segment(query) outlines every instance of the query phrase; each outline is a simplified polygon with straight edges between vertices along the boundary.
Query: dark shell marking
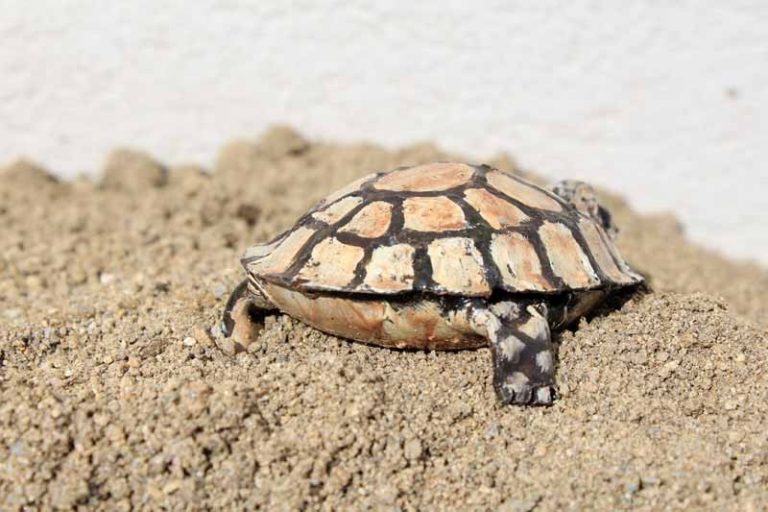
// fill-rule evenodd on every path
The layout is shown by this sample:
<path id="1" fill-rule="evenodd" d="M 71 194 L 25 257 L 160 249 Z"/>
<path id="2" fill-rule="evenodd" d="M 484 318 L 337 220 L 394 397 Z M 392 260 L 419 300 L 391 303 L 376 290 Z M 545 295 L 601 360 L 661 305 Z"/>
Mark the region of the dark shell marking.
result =
<path id="1" fill-rule="evenodd" d="M 528 182 L 489 167 L 452 163 L 437 163 L 369 175 L 328 196 L 285 233 L 268 244 L 254 246 L 247 251 L 242 262 L 250 274 L 278 285 L 300 290 L 392 295 L 417 291 L 446 295 L 488 297 L 494 291 L 555 293 L 564 291 L 630 286 L 643 280 L 630 270 L 601 226 L 552 193 Z"/>

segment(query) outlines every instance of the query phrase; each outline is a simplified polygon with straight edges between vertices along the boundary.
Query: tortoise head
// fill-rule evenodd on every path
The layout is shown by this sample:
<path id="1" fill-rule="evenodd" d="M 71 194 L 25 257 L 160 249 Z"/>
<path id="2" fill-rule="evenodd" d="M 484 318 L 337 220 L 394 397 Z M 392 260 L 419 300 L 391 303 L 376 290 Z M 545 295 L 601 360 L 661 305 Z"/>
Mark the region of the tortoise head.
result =
<path id="1" fill-rule="evenodd" d="M 592 186 L 584 182 L 575 180 L 564 180 L 553 185 L 551 189 L 555 194 L 574 206 L 577 210 L 590 217 L 600 224 L 612 239 L 618 234 L 618 228 L 613 224 L 611 215 L 607 209 L 600 205 L 597 199 L 596 194 Z"/>

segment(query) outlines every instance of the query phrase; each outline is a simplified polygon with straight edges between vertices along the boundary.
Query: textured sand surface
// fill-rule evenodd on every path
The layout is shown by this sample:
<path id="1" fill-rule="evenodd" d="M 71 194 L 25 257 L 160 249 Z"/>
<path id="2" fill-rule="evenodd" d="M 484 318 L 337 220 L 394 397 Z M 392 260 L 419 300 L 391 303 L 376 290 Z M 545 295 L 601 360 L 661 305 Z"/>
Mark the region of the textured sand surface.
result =
<path id="1" fill-rule="evenodd" d="M 212 176 L 193 166 L 170 169 L 130 150 L 113 153 L 101 183 L 56 183 L 42 170 L 22 161 L 0 171 L 0 510 L 93 508 L 102 510 L 230 508 L 311 509 L 449 509 L 461 505 L 474 510 L 692 509 L 763 510 L 768 502 L 768 314 L 768 272 L 754 265 L 733 263 L 687 243 L 673 216 L 641 217 L 629 211 L 619 198 L 604 196 L 622 230 L 620 246 L 634 266 L 650 276 L 656 293 L 628 302 L 621 310 L 599 316 L 560 336 L 558 374 L 562 399 L 552 408 L 501 408 L 493 400 L 489 350 L 438 353 L 379 349 L 327 336 L 283 315 L 270 316 L 257 342 L 239 354 L 214 328 L 230 289 L 242 278 L 237 259 L 246 246 L 286 228 L 317 199 L 360 175 L 400 165 L 454 158 L 426 144 L 392 152 L 371 145 L 343 146 L 308 143 L 286 129 L 275 129 L 255 143 L 243 142 L 225 146 Z M 510 171 L 514 163 L 502 156 L 488 161 Z"/>

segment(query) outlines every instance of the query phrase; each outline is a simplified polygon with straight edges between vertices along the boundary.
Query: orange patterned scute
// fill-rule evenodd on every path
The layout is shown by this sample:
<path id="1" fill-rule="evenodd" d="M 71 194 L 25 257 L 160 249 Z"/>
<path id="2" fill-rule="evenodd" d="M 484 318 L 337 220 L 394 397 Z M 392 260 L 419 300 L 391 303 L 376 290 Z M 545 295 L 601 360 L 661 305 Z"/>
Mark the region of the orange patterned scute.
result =
<path id="1" fill-rule="evenodd" d="M 582 219 L 579 223 L 579 227 L 596 262 L 602 271 L 608 278 L 617 283 L 628 284 L 636 281 L 633 277 L 622 272 L 615 262 L 599 231 L 595 222 L 589 219 Z"/>
<path id="2" fill-rule="evenodd" d="M 463 212 L 459 206 L 448 198 L 443 196 L 437 197 L 410 197 L 403 202 L 404 228 L 424 232 L 442 232 L 463 229 L 466 225 L 466 220 Z"/>
<path id="3" fill-rule="evenodd" d="M 598 285 L 600 282 L 587 256 L 574 238 L 569 228 L 563 224 L 548 222 L 544 222 L 539 229 L 539 235 L 544 246 L 554 273 L 561 278 L 571 288 L 585 288 Z"/>
<path id="4" fill-rule="evenodd" d="M 402 170 L 392 172 L 379 179 L 375 184 L 375 188 L 381 190 L 408 192 L 418 192 L 441 191 L 460 186 L 469 182 L 473 177 L 474 169 L 467 164 L 455 163 L 435 163 L 431 164 L 421 165 Z"/>
<path id="5" fill-rule="evenodd" d="M 362 209 L 344 226 L 338 231 L 353 233 L 366 238 L 374 238 L 382 236 L 388 231 L 391 222 L 392 212 L 392 206 L 389 202 L 378 201 L 369 204 Z"/>
<path id="6" fill-rule="evenodd" d="M 367 290 L 383 293 L 390 293 L 408 290 L 412 288 L 414 278 L 413 259 L 415 250 L 410 244 L 396 244 L 398 245 L 377 247 L 373 252 L 366 269 L 366 275 L 363 285 Z"/>
<path id="7" fill-rule="evenodd" d="M 490 294 L 491 290 L 486 278 L 481 254 L 476 247 L 472 239 L 459 237 L 452 237 L 435 240 L 428 245 L 428 253 L 432 267 L 432 277 L 439 288 L 449 293 L 462 294 L 473 296 L 486 296 Z"/>
<path id="8" fill-rule="evenodd" d="M 487 174 L 487 181 L 492 187 L 510 197 L 532 208 L 538 208 L 557 212 L 562 210 L 561 204 L 554 198 L 545 192 L 530 184 L 524 182 L 499 171 L 494 170 Z"/>
<path id="9" fill-rule="evenodd" d="M 518 226 L 524 222 L 529 221 L 529 217 L 514 205 L 503 199 L 497 197 L 484 189 L 474 188 L 465 191 L 464 195 L 466 200 L 483 218 L 490 226 L 496 229 Z"/>
<path id="10" fill-rule="evenodd" d="M 329 224 L 333 224 L 352 211 L 352 210 L 363 202 L 363 198 L 356 196 L 348 196 L 330 205 L 326 208 L 313 214 L 312 217 L 316 219 Z"/>
<path id="11" fill-rule="evenodd" d="M 321 241 L 313 248 L 310 259 L 296 276 L 301 280 L 305 281 L 305 285 L 319 288 L 330 289 L 342 288 L 349 284 L 355 277 L 355 270 L 358 263 L 364 256 L 364 252 L 362 248 L 341 243 L 335 237 Z"/>
<path id="12" fill-rule="evenodd" d="M 499 271 L 504 289 L 512 291 L 548 291 L 554 288 L 543 275 L 541 263 L 531 242 L 519 233 L 510 233 L 508 234 L 499 234 L 494 236 L 490 247 L 491 255 Z"/>
<path id="13" fill-rule="evenodd" d="M 295 259 L 297 254 L 315 232 L 315 230 L 304 227 L 300 227 L 288 235 L 268 256 L 248 264 L 248 271 L 255 274 L 271 274 L 285 272 Z"/>

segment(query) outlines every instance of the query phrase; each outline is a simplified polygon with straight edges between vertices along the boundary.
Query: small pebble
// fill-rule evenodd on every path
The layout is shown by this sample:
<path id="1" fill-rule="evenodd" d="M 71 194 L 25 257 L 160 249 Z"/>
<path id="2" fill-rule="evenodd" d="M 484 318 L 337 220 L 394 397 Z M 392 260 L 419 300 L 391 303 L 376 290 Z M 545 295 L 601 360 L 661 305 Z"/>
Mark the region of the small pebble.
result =
<path id="1" fill-rule="evenodd" d="M 223 352 L 228 355 L 233 356 L 238 352 L 237 347 L 234 341 L 230 338 L 219 337 L 216 341 L 216 346 Z"/>
<path id="2" fill-rule="evenodd" d="M 649 476 L 645 476 L 641 478 L 641 484 L 646 487 L 659 485 L 661 481 L 658 477 L 651 475 Z"/>
<path id="3" fill-rule="evenodd" d="M 216 339 L 223 338 L 224 336 L 220 326 L 216 323 L 215 325 L 211 327 L 209 331 L 212 338 Z"/>
<path id="4" fill-rule="evenodd" d="M 176 492 L 181 486 L 181 483 L 177 480 L 173 480 L 165 485 L 162 490 L 164 494 L 172 494 Z"/>
<path id="5" fill-rule="evenodd" d="M 404 448 L 404 454 L 407 460 L 415 460 L 419 458 L 422 454 L 422 446 L 421 441 L 417 438 L 406 441 Z"/>
<path id="6" fill-rule="evenodd" d="M 634 494 L 638 492 L 642 487 L 642 483 L 640 479 L 634 479 L 624 485 L 625 493 L 630 494 Z"/>
<path id="7" fill-rule="evenodd" d="M 101 273 L 99 276 L 99 280 L 102 285 L 108 285 L 115 281 L 115 277 L 113 274 L 107 273 Z"/>
<path id="8" fill-rule="evenodd" d="M 24 457 L 26 452 L 26 447 L 23 441 L 20 440 L 15 442 L 11 445 L 10 450 L 11 455 L 18 457 Z"/>
<path id="9" fill-rule="evenodd" d="M 497 510 L 500 512 L 530 512 L 535 510 L 541 498 L 538 498 L 534 500 L 525 500 L 509 499 L 504 502 L 500 506 Z"/>
<path id="10" fill-rule="evenodd" d="M 211 335 L 204 327 L 200 326 L 196 326 L 193 331 L 193 336 L 195 341 L 207 346 L 211 344 L 212 339 Z"/>
<path id="11" fill-rule="evenodd" d="M 213 293 L 215 297 L 215 298 L 219 299 L 223 297 L 226 293 L 227 292 L 227 288 L 223 285 L 216 285 L 213 289 Z"/>
<path id="12" fill-rule="evenodd" d="M 187 347 L 192 347 L 196 345 L 197 341 L 194 337 L 188 336 L 182 341 L 183 345 Z"/>

